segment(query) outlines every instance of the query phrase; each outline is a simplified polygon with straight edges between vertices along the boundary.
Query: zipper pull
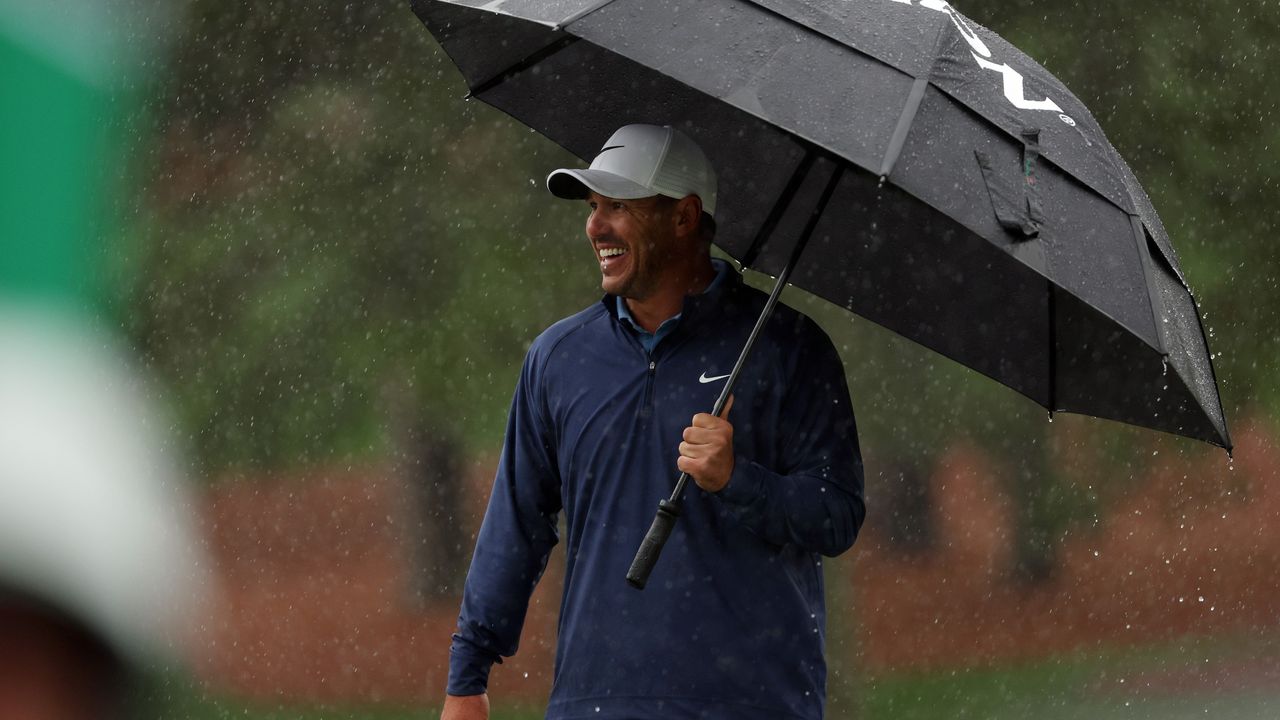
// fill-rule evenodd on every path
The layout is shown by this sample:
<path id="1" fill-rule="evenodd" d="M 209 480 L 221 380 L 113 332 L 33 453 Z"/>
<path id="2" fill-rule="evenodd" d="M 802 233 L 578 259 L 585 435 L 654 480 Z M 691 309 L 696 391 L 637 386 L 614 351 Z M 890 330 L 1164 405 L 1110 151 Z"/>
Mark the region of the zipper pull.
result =
<path id="1" fill-rule="evenodd" d="M 656 361 L 651 361 L 649 364 L 649 374 L 651 375 L 655 373 L 656 367 Z"/>

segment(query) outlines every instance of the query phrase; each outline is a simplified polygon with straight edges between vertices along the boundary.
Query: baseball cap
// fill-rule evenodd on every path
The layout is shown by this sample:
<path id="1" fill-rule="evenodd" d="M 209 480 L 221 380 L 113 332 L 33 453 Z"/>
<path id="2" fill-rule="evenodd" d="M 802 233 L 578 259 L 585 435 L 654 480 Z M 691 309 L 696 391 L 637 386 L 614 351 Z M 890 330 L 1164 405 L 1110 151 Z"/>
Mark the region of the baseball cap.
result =
<path id="1" fill-rule="evenodd" d="M 717 183 L 714 169 L 702 150 L 687 136 L 671 127 L 632 123 L 619 129 L 607 140 L 588 169 L 558 169 L 549 174 L 546 185 L 554 196 L 569 199 L 586 198 L 589 190 L 611 198 L 635 199 L 660 195 L 678 199 L 695 194 L 701 199 L 704 213 L 714 216 Z"/>

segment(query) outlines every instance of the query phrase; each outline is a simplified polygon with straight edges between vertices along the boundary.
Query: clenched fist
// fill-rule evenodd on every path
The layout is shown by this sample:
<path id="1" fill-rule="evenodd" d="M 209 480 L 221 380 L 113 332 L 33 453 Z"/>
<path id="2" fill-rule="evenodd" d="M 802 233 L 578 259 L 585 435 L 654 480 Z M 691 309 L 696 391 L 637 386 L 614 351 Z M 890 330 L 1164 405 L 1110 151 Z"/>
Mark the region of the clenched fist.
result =
<path id="1" fill-rule="evenodd" d="M 734 467 L 733 436 L 733 426 L 727 419 L 735 397 L 731 395 L 719 417 L 708 413 L 700 413 L 694 416 L 691 425 L 684 430 L 677 463 L 679 470 L 688 473 L 699 487 L 709 492 L 717 492 L 728 484 Z"/>

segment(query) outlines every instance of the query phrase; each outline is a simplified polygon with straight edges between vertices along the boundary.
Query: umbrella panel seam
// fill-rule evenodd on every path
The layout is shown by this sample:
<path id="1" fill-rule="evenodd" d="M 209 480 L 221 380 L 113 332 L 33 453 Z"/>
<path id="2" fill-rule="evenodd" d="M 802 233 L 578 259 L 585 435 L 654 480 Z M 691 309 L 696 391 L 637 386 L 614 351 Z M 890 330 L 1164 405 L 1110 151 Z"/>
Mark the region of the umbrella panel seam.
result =
<path id="1" fill-rule="evenodd" d="M 553 26 L 553 30 L 559 31 L 563 30 L 569 25 L 581 19 L 586 16 L 602 9 L 613 2 L 615 0 L 598 0 L 595 4 L 579 10 L 573 13 L 559 21 Z"/>

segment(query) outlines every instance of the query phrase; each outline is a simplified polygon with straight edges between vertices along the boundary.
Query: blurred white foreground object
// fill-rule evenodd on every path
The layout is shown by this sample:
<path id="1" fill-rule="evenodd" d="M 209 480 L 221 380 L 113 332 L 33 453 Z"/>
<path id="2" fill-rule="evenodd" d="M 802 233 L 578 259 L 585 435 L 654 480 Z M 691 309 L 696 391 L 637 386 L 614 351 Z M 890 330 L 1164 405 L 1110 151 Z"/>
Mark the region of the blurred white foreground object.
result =
<path id="1" fill-rule="evenodd" d="M 190 499 L 167 438 L 168 425 L 150 411 L 146 385 L 132 372 L 110 338 L 67 316 L 0 305 L 0 591 L 27 597 L 95 635 L 128 665 L 181 664 L 184 648 L 202 613 L 206 567 L 197 538 Z"/>

